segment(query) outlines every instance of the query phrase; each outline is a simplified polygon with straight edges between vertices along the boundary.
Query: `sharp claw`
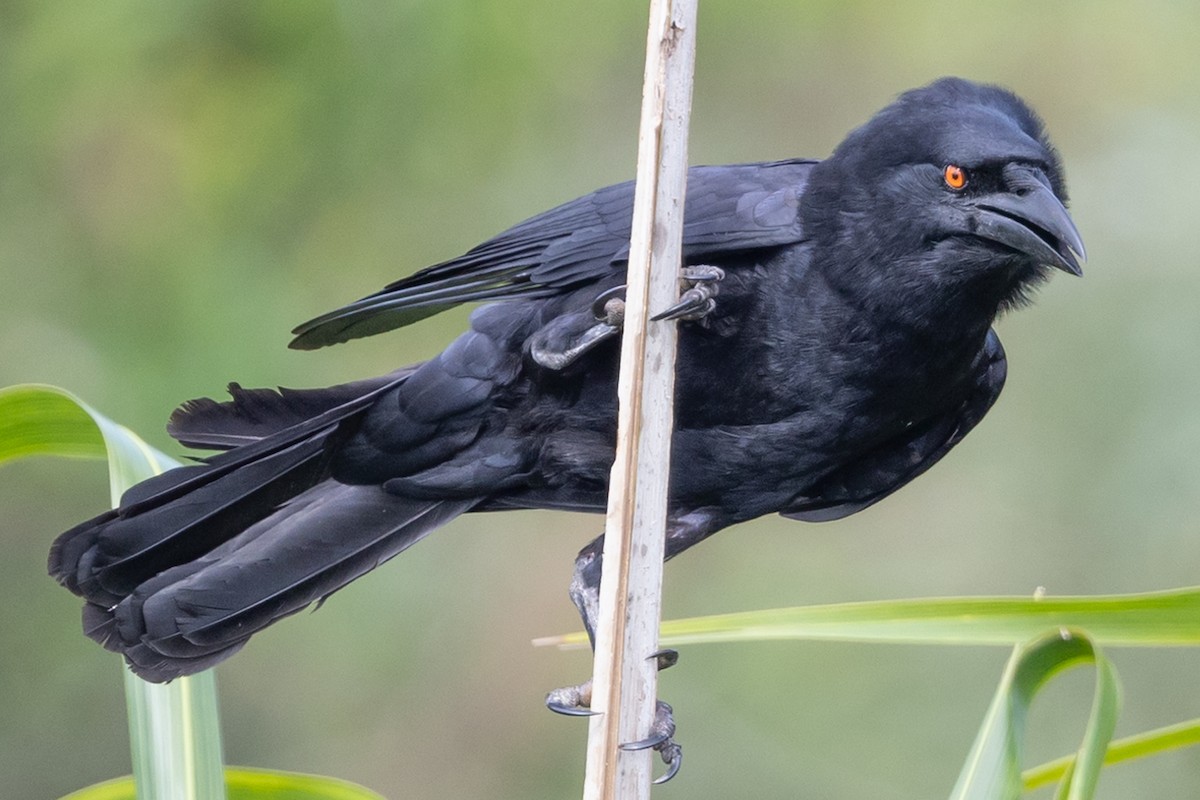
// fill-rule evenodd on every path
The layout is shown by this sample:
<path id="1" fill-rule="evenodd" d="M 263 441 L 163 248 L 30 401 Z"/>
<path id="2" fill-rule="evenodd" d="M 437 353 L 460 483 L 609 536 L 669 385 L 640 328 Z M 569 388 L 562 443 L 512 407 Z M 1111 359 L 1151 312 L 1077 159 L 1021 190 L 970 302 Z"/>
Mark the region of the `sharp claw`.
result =
<path id="1" fill-rule="evenodd" d="M 667 766 L 666 772 L 652 782 L 656 785 L 664 783 L 674 778 L 680 770 L 682 759 L 682 749 L 672 738 L 676 730 L 672 706 L 657 700 L 654 719 L 648 736 L 641 740 L 620 744 L 620 749 L 624 751 L 640 751 L 650 749 L 657 751 Z M 545 704 L 551 711 L 568 716 L 594 716 L 600 713 L 590 709 L 592 685 L 590 680 L 581 684 L 555 689 L 547 695 Z M 659 670 L 668 668 L 678 662 L 678 652 L 667 647 L 649 654 L 646 659 L 655 659 Z"/>
<path id="2" fill-rule="evenodd" d="M 647 660 L 657 660 L 657 669 L 661 671 L 673 666 L 679 661 L 679 655 L 678 651 L 669 648 L 665 648 L 656 651 L 647 656 Z"/>
<path id="3" fill-rule="evenodd" d="M 717 303 L 702 289 L 688 289 L 681 297 L 679 302 L 651 318 L 654 321 L 681 319 L 695 319 L 703 317 L 715 309 Z"/>
<path id="4" fill-rule="evenodd" d="M 652 785 L 660 785 L 669 781 L 675 777 L 679 771 L 682 763 L 682 748 L 677 744 L 674 744 L 662 750 L 662 757 L 664 762 L 668 764 L 668 768 L 667 772 L 652 781 Z"/>
<path id="5" fill-rule="evenodd" d="M 672 707 L 661 701 L 657 701 L 655 717 L 649 736 L 639 741 L 620 744 L 620 749 L 624 751 L 637 751 L 652 749 L 660 753 L 663 760 L 668 766 L 667 773 L 653 782 L 657 784 L 666 782 L 675 776 L 679 769 L 682 756 L 681 747 L 671 739 L 675 732 Z M 663 657 L 656 652 L 655 657 Z"/>
<path id="6" fill-rule="evenodd" d="M 626 287 L 623 285 L 619 285 L 603 292 L 594 299 L 592 306 L 592 312 L 595 319 L 619 328 L 623 324 L 624 314 L 624 294 Z"/>
<path id="7" fill-rule="evenodd" d="M 584 707 L 574 706 L 567 705 L 549 700 L 546 700 L 546 707 L 553 712 L 566 716 L 585 717 L 595 716 L 601 713 Z"/>
<path id="8" fill-rule="evenodd" d="M 724 279 L 726 274 L 722 268 L 710 265 L 696 265 L 685 267 L 681 271 L 681 279 L 694 284 L 710 282 L 717 282 Z"/>
<path id="9" fill-rule="evenodd" d="M 725 276 L 725 271 L 718 267 L 707 265 L 698 265 L 682 268 L 680 278 L 686 288 L 681 294 L 678 301 L 666 310 L 652 317 L 654 321 L 683 319 L 684 320 L 699 320 L 711 313 L 717 306 L 713 298 L 719 291 L 719 283 Z"/>
<path id="10" fill-rule="evenodd" d="M 601 712 L 591 710 L 591 680 L 582 684 L 556 689 L 547 694 L 545 704 L 548 709 L 558 714 L 581 717 L 597 715 Z"/>
<path id="11" fill-rule="evenodd" d="M 622 744 L 619 746 L 621 750 L 630 751 L 635 751 L 654 748 L 666 742 L 670 739 L 670 734 L 665 731 L 659 731 L 641 740 Z"/>

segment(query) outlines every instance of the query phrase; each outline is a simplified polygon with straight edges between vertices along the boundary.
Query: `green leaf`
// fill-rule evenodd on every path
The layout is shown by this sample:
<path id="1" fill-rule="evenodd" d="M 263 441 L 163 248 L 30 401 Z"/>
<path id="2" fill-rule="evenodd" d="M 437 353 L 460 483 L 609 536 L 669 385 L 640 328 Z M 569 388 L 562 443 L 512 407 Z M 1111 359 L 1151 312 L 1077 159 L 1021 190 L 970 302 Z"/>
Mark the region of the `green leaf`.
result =
<path id="1" fill-rule="evenodd" d="M 327 777 L 249 769 L 221 770 L 220 736 L 214 677 L 210 670 L 163 685 L 146 683 L 127 671 L 125 675 L 135 773 L 141 789 L 139 800 L 202 800 L 225 797 L 229 800 L 383 800 L 380 796 L 354 784 Z M 128 429 L 106 418 L 70 393 L 52 386 L 22 385 L 0 389 L 0 464 L 25 456 L 46 455 L 108 459 L 113 506 L 118 503 L 120 495 L 133 484 L 180 464 L 150 446 Z M 72 800 L 137 800 L 133 776 L 98 784 L 67 796 Z"/>
<path id="2" fill-rule="evenodd" d="M 237 768 L 226 771 L 229 800 L 385 800 L 382 796 L 359 785 L 350 782 L 332 778 L 298 773 Z"/>
<path id="3" fill-rule="evenodd" d="M 218 800 L 223 797 L 220 731 L 214 678 L 211 671 L 183 678 L 166 685 L 149 684 L 124 671 L 134 771 L 141 787 L 141 800 Z M 43 455 L 108 459 L 112 504 L 116 506 L 122 493 L 132 485 L 179 464 L 150 446 L 125 427 L 108 419 L 70 393 L 52 386 L 22 385 L 0 390 L 0 464 L 20 457 Z"/>
<path id="4" fill-rule="evenodd" d="M 332 778 L 304 774 L 243 768 L 230 768 L 225 770 L 225 783 L 228 800 L 385 800 L 382 796 L 354 783 Z M 138 800 L 132 775 L 91 786 L 66 796 L 61 800 Z"/>
<path id="5" fill-rule="evenodd" d="M 1081 746 L 1074 759 L 1072 768 L 1065 770 L 1056 798 L 1063 800 L 1089 800 L 1093 797 L 1120 706 L 1120 691 L 1115 669 L 1086 633 L 1062 631 L 1017 647 L 1007 665 L 999 687 L 952 793 L 951 800 L 1016 800 L 1022 791 L 1021 752 L 1028 709 L 1038 691 L 1053 677 L 1066 669 L 1090 662 L 1095 664 L 1097 676 L 1092 708 Z"/>
<path id="6" fill-rule="evenodd" d="M 208 670 L 163 684 L 148 683 L 126 669 L 124 679 L 134 773 L 140 787 L 139 800 L 222 800 L 224 793 L 220 722 L 214 671 Z"/>
<path id="7" fill-rule="evenodd" d="M 179 465 L 176 461 L 148 445 L 134 433 L 100 414 L 71 393 L 53 386 L 27 384 L 0 389 L 0 463 L 26 456 L 43 455 L 108 459 L 112 502 L 115 507 L 124 490 L 147 478 Z"/>
<path id="8" fill-rule="evenodd" d="M 662 645 L 794 639 L 956 645 L 1012 645 L 1027 641 L 1050 628 L 1083 629 L 1098 642 L 1108 645 L 1141 646 L 1200 646 L 1200 588 L 1190 588 L 1141 594 L 1074 597 L 998 597 L 938 598 L 863 602 L 783 608 L 665 621 L 660 628 Z M 583 632 L 534 640 L 535 644 L 568 647 L 586 647 L 587 639 Z"/>
<path id="9" fill-rule="evenodd" d="M 1200 719 L 1194 719 L 1115 740 L 1109 744 L 1104 760 L 1105 766 L 1190 746 L 1200 745 Z M 1025 790 L 1033 790 L 1060 780 L 1073 769 L 1076 758 L 1074 754 L 1026 770 L 1022 776 Z"/>

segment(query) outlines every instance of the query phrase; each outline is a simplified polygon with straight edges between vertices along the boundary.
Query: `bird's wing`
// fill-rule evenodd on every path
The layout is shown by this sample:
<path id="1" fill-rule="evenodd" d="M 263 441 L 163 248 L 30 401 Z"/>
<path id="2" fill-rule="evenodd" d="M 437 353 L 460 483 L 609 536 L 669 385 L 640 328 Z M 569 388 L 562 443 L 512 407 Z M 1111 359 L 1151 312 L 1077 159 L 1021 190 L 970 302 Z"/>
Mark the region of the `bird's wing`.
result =
<path id="1" fill-rule="evenodd" d="M 962 439 L 983 417 L 1000 394 L 1006 377 L 1006 360 L 1003 348 L 994 331 L 990 331 L 976 371 L 973 389 L 968 397 L 957 409 L 913 427 L 906 436 L 891 441 L 829 475 L 804 496 L 797 498 L 781 513 L 785 517 L 813 522 L 839 519 L 869 506 L 894 492 L 931 467 Z"/>
<path id="2" fill-rule="evenodd" d="M 313 349 L 398 328 L 466 302 L 549 296 L 601 280 L 624 267 L 631 229 L 634 183 L 628 182 L 598 190 L 521 223 L 456 258 L 424 269 L 374 294 L 297 326 L 291 348 Z M 798 199 L 814 162 L 806 159 L 775 162 L 692 168 L 689 172 L 683 240 L 684 258 L 689 262 L 741 251 L 776 247 L 798 242 L 802 236 L 798 218 Z"/>

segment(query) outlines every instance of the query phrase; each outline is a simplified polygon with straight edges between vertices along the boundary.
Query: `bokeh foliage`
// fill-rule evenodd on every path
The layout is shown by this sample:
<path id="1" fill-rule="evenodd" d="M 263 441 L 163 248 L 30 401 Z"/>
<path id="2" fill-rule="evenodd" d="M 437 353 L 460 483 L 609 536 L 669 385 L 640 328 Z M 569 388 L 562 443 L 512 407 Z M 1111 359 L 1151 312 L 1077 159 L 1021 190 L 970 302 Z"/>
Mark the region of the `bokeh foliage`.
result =
<path id="1" fill-rule="evenodd" d="M 284 350 L 290 326 L 470 245 L 531 213 L 632 173 L 645 18 L 641 4 L 490 0 L 380 3 L 2 0 L 0 33 L 0 385 L 39 380 L 67 387 L 175 454 L 160 426 L 173 404 L 237 380 L 247 385 L 317 385 L 380 372 L 434 353 L 463 323 L 458 313 L 376 340 L 309 354 Z M 667 614 L 681 616 L 806 603 L 945 594 L 1110 593 L 1195 584 L 1200 556 L 1196 487 L 1200 486 L 1200 275 L 1193 238 L 1200 218 L 1200 5 L 1170 2 L 1000 3 L 711 0 L 702 6 L 691 156 L 696 164 L 822 154 L 899 90 L 951 73 L 1012 86 L 1041 110 L 1067 163 L 1075 215 L 1091 255 L 1084 281 L 1058 277 L 1035 306 L 1001 322 L 1011 364 L 1009 387 L 988 420 L 937 469 L 889 501 L 849 521 L 816 526 L 766 519 L 719 536 L 667 568 Z M 586 657 L 530 649 L 528 639 L 576 625 L 564 590 L 574 552 L 599 530 L 600 520 L 549 513 L 468 517 L 308 615 L 277 626 L 221 670 L 228 761 L 344 776 L 396 798 L 571 796 L 579 785 L 584 729 L 540 709 L 542 692 L 586 673 Z M 942 797 L 953 783 L 1007 654 L 1003 651 L 765 643 L 684 649 L 682 665 L 664 676 L 663 695 L 677 706 L 688 763 L 678 785 L 692 797 Z M 24 797 L 53 797 L 128 769 L 117 664 L 77 631 L 77 603 L 44 576 L 45 551 L 53 535 L 107 505 L 102 469 L 47 461 L 6 468 L 0 483 L 0 599 L 0 775 Z M 1127 694 L 1118 736 L 1200 713 L 1200 672 L 1195 653 L 1114 652 Z M 1101 798 L 1189 796 L 1200 783 L 1200 758 L 1188 751 L 1115 769 L 1101 783 Z M 1091 687 L 1069 676 L 1034 710 L 1027 752 L 1032 764 L 1074 748 Z"/>

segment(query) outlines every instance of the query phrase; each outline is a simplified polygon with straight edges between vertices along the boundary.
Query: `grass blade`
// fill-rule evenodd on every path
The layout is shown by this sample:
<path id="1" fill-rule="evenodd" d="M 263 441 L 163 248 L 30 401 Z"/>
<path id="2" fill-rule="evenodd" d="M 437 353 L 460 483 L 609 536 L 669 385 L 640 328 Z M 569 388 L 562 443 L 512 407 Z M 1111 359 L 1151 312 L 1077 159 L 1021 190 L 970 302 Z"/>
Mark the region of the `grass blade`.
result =
<path id="1" fill-rule="evenodd" d="M 817 640 L 955 645 L 1016 645 L 1055 628 L 1083 629 L 1096 641 L 1107 646 L 1200 646 L 1200 587 L 1148 593 L 1081 597 L 955 597 L 863 602 L 783 608 L 665 621 L 661 629 L 662 645 L 773 640 Z M 534 640 L 536 645 L 555 645 L 566 648 L 587 646 L 586 636 L 582 632 Z"/>
<path id="2" fill-rule="evenodd" d="M 1074 759 L 1074 768 L 1065 771 L 1058 795 L 1063 800 L 1092 800 L 1103 763 L 1105 752 L 1114 730 L 1120 705 L 1120 692 L 1115 669 L 1086 634 L 1064 631 L 1046 636 L 1016 648 L 1006 667 L 999 687 L 950 797 L 954 800 L 1017 800 L 1023 788 L 1020 765 L 1025 723 L 1029 707 L 1040 688 L 1062 671 L 1088 662 L 1096 664 L 1097 677 L 1092 709 L 1081 746 Z"/>
<path id="3" fill-rule="evenodd" d="M 225 797 L 219 717 L 214 673 L 210 670 L 163 684 L 151 684 L 125 669 L 124 678 L 134 772 L 139 789 L 138 800 L 220 800 Z"/>
<path id="4" fill-rule="evenodd" d="M 215 682 L 210 672 L 159 685 L 144 682 L 126 670 L 125 681 L 133 762 L 140 800 L 220 800 L 225 797 Z M 0 464 L 16 458 L 37 455 L 102 458 L 108 459 L 113 506 L 128 487 L 179 463 L 151 447 L 125 427 L 114 423 L 68 392 L 51 386 L 23 385 L 0 389 Z"/>
<path id="5" fill-rule="evenodd" d="M 1104 758 L 1105 766 L 1200 744 L 1200 718 L 1186 721 L 1111 741 Z M 1074 766 L 1077 756 L 1073 754 L 1029 769 L 1021 775 L 1025 791 L 1033 790 L 1061 780 Z"/>
<path id="6" fill-rule="evenodd" d="M 226 771 L 226 786 L 229 800 L 385 800 L 382 796 L 356 784 L 327 777 L 296 773 L 240 768 L 231 768 Z M 133 777 L 125 777 L 95 785 L 71 794 L 60 800 L 138 800 Z"/>
<path id="7" fill-rule="evenodd" d="M 101 415 L 73 394 L 53 386 L 26 384 L 0 389 L 0 463 L 22 457 L 40 455 L 86 458 L 108 458 L 112 506 L 116 506 L 122 493 L 133 484 L 178 465 L 177 461 L 151 447 L 128 429 Z"/>

